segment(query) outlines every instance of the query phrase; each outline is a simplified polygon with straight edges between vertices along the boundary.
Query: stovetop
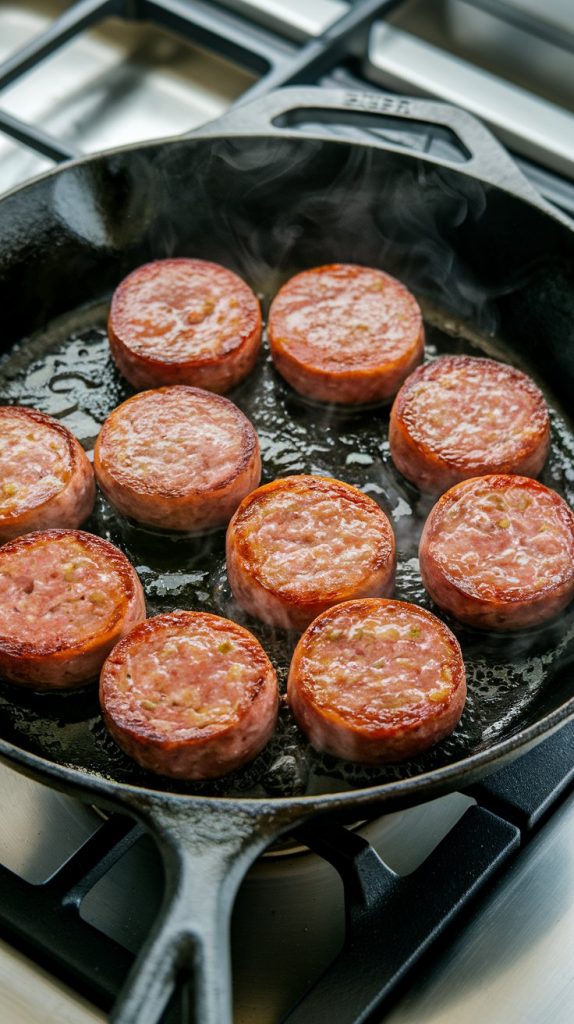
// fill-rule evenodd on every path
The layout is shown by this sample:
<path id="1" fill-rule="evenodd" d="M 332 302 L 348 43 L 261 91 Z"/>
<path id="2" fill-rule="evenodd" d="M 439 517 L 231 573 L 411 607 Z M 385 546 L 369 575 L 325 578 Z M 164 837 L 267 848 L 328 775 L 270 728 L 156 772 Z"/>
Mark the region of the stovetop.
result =
<path id="1" fill-rule="evenodd" d="M 469 1022 L 564 1024 L 572 1019 L 574 911 L 571 889 L 574 882 L 574 726 L 569 725 L 526 756 L 469 793 L 458 794 L 348 830 L 324 827 L 295 837 L 292 847 L 261 859 L 249 873 L 240 892 L 232 923 L 236 1024 L 387 1021 L 396 1024 Z M 436 95 L 475 110 L 511 146 L 517 162 L 547 198 L 574 214 L 574 74 L 574 14 L 568 0 L 547 3 L 542 14 L 530 0 L 410 0 L 348 4 L 338 0 L 236 0 L 226 2 L 83 0 L 73 5 L 33 1 L 0 6 L 0 192 L 73 154 L 191 130 L 249 96 L 284 83 L 346 84 Z M 162 868 L 153 843 L 126 819 L 103 820 L 100 813 L 1 767 L 0 932 L 9 943 L 0 947 L 0 1018 L 12 1024 L 101 1021 L 158 908 L 162 889 Z M 430 134 L 405 132 L 399 144 L 428 149 Z M 27 952 L 35 965 L 27 969 L 11 947 Z M 345 882 L 363 892 L 345 903 Z M 370 962 L 356 990 L 356 964 Z"/>
<path id="2" fill-rule="evenodd" d="M 365 81 L 410 95 L 428 95 L 454 102 L 481 116 L 512 149 L 519 166 L 548 198 L 574 214 L 574 199 L 570 183 L 574 175 L 574 64 L 574 8 L 569 0 L 547 0 L 543 12 L 529 0 L 297 0 L 82 0 L 69 6 L 57 0 L 0 3 L 0 192 L 74 154 L 187 131 L 217 117 L 233 104 L 282 84 L 365 85 Z"/>
<path id="3" fill-rule="evenodd" d="M 519 760 L 465 794 L 456 793 L 351 829 L 324 825 L 299 831 L 288 848 L 266 855 L 249 872 L 239 893 L 231 930 L 236 1024 L 309 1024 L 325 1019 L 337 1024 L 432 1022 L 467 1022 L 570 1021 L 574 973 L 571 961 L 574 915 L 570 891 L 574 878 L 574 809 L 572 752 L 574 729 L 572 722 Z M 125 817 L 103 818 L 96 810 L 5 770 L 2 774 L 3 827 L 0 840 L 0 919 L 3 937 L 98 1006 L 109 1007 L 161 904 L 162 867 L 153 842 Z M 63 1002 L 62 989 L 34 970 L 22 1017 L 13 991 L 22 974 L 7 975 L 0 996 L 1 1018 L 14 1024 L 71 1020 L 76 1024 L 106 1018 L 92 1006 L 76 999 Z M 0 976 L 12 962 L 0 949 Z M 177 1006 L 165 1024 L 183 1020 Z"/>

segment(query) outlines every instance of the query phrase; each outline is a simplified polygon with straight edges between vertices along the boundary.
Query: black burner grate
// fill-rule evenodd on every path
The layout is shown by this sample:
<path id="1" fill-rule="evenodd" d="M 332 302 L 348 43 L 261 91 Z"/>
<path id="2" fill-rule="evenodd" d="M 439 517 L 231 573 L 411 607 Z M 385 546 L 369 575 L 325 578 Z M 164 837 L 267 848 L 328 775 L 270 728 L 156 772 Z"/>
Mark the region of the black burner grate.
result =
<path id="1" fill-rule="evenodd" d="M 151 23 L 180 35 L 191 42 L 241 66 L 260 77 L 252 92 L 266 92 L 281 85 L 313 82 L 349 51 L 358 34 L 366 32 L 374 18 L 385 14 L 405 0 L 360 0 L 320 37 L 296 51 L 271 33 L 259 28 L 214 2 L 171 0 L 78 0 L 42 33 L 0 65 L 0 92 L 80 33 L 111 17 Z M 55 137 L 0 110 L 0 130 L 58 163 L 79 155 Z"/>
<path id="2" fill-rule="evenodd" d="M 570 790 L 574 774 L 574 723 L 570 723 L 524 756 L 471 790 L 479 805 L 470 807 L 422 865 L 409 875 L 400 877 L 388 868 L 368 842 L 350 829 L 323 823 L 298 830 L 296 839 L 332 864 L 341 876 L 345 892 L 346 934 L 345 947 L 325 973 L 284 1019 L 285 1024 L 315 1024 L 319 1020 L 329 1020 L 330 1024 L 366 1024 L 385 1009 L 395 990 L 440 936 L 517 850 L 528 840 L 538 824 Z M 119 991 L 132 961 L 132 954 L 80 917 L 81 902 L 91 889 L 141 836 L 143 830 L 124 817 L 114 816 L 107 820 L 70 860 L 43 885 L 31 885 L 4 867 L 0 868 L 0 926 L 4 937 L 103 1009 L 109 1009 Z M 182 1021 L 179 1001 L 166 1011 L 165 1024 Z"/>
<path id="3" fill-rule="evenodd" d="M 369 30 L 374 21 L 388 16 L 407 0 L 354 0 L 347 12 L 320 35 L 299 48 L 272 31 L 254 24 L 215 0 L 77 0 L 43 32 L 0 64 L 0 93 L 80 34 L 109 18 L 148 23 L 169 31 L 255 74 L 258 80 L 237 101 L 241 103 L 282 86 L 312 84 L 336 86 L 342 84 L 364 90 L 362 58 L 368 51 Z M 2 110 L 0 105 L 0 131 L 27 147 L 58 163 L 81 155 L 69 145 L 53 135 Z M 574 197 L 571 183 L 523 158 L 517 158 L 517 163 L 541 193 L 570 215 L 574 215 Z M 434 131 L 430 127 L 419 148 L 425 152 L 431 147 Z M 498 0 L 483 0 L 493 5 L 508 8 Z M 373 92 L 382 93 L 380 87 L 369 85 Z M 466 0 L 478 4 L 481 0 Z"/>

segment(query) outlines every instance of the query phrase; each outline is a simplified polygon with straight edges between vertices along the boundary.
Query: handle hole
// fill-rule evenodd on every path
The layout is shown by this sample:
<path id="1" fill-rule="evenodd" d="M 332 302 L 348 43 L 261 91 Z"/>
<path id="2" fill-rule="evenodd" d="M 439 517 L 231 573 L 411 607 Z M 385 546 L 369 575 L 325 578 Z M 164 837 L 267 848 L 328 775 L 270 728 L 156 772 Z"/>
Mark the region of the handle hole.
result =
<path id="1" fill-rule="evenodd" d="M 446 126 L 426 123 L 422 121 L 352 110 L 348 111 L 313 108 L 285 111 L 273 119 L 273 125 L 279 128 L 292 128 L 312 133 L 328 125 L 333 130 L 333 136 L 341 135 L 350 140 L 374 136 L 374 140 L 441 158 L 456 163 L 467 163 L 471 158 L 471 153 L 452 130 Z"/>

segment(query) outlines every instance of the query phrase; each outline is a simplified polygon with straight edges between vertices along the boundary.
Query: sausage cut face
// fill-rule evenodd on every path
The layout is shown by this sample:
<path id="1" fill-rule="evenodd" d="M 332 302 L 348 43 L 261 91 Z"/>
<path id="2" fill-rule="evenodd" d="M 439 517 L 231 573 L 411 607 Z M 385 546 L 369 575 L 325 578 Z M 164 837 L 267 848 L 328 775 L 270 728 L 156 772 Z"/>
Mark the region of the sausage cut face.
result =
<path id="1" fill-rule="evenodd" d="M 258 439 L 254 428 L 241 411 L 227 399 L 202 390 L 184 386 L 177 386 L 140 393 L 122 404 L 105 421 L 96 444 L 94 461 L 98 482 L 110 502 L 122 513 L 148 525 L 179 531 L 195 531 L 226 524 L 242 499 L 260 482 L 261 465 Z"/>
<path id="2" fill-rule="evenodd" d="M 490 359 L 465 356 L 445 356 L 417 369 L 403 385 L 396 398 L 391 411 L 389 434 L 391 455 L 397 468 L 424 492 L 441 492 L 463 479 L 491 473 L 515 473 L 527 476 L 538 476 L 547 457 L 550 441 L 549 415 L 543 395 L 533 381 L 524 373 L 508 365 Z"/>
<path id="3" fill-rule="evenodd" d="M 269 316 L 269 337 L 272 356 L 277 369 L 297 392 L 319 401 L 346 404 L 365 404 L 385 401 L 394 396 L 407 376 L 422 359 L 424 350 L 424 333 L 421 311 L 413 295 L 398 281 L 380 270 L 349 264 L 331 264 L 305 271 L 292 278 L 282 287 L 272 303 Z"/>
<path id="4" fill-rule="evenodd" d="M 278 708 L 278 689 L 275 671 L 259 643 L 252 634 L 232 621 L 207 613 L 180 611 L 158 616 L 137 627 L 114 649 L 103 668 L 100 684 L 100 699 L 105 723 L 120 747 L 145 768 L 171 777 L 193 779 L 215 778 L 239 767 L 261 751 L 273 732 Z"/>
<path id="5" fill-rule="evenodd" d="M 509 630 L 535 626 L 558 614 L 574 596 L 574 513 L 558 494 L 535 480 L 514 475 L 492 475 L 464 481 L 447 491 L 432 509 L 422 533 L 419 555 L 421 575 L 425 586 L 436 604 L 463 622 L 479 628 Z"/>
<path id="6" fill-rule="evenodd" d="M 93 508 L 95 493 L 93 470 L 82 447 L 70 431 L 53 418 L 39 411 L 18 406 L 0 407 L 0 543 L 30 531 L 55 526 L 76 528 L 88 517 Z"/>
<path id="7" fill-rule="evenodd" d="M 39 689 L 58 689 L 74 687 L 95 678 L 114 643 L 137 622 L 145 618 L 145 601 L 137 574 L 123 553 L 108 542 L 91 534 L 69 530 L 37 531 L 5 544 L 0 550 L 0 672 L 11 681 Z"/>
<path id="8" fill-rule="evenodd" d="M 188 384 L 218 392 L 226 392 L 250 372 L 258 357 L 261 335 L 261 314 L 258 300 L 247 284 L 233 272 L 218 264 L 199 259 L 175 258 L 154 261 L 139 267 L 121 282 L 113 296 L 108 325 L 111 353 L 120 371 L 135 388 L 143 388 L 171 384 Z"/>
<path id="9" fill-rule="evenodd" d="M 369 763 L 385 763 L 416 756 L 452 732 L 461 717 L 466 695 L 465 670 L 458 642 L 448 628 L 432 614 L 417 606 L 397 601 L 368 599 L 342 603 L 320 615 L 303 634 L 293 656 L 288 682 L 288 699 L 297 723 L 315 748 L 348 760 Z"/>
<path id="10" fill-rule="evenodd" d="M 238 602 L 249 612 L 264 621 L 287 628 L 302 629 L 317 615 L 331 605 L 355 596 L 376 596 L 390 593 L 394 582 L 395 544 L 392 528 L 386 516 L 376 502 L 351 485 L 324 477 L 302 475 L 277 480 L 254 491 L 243 502 L 229 525 L 227 536 L 227 570 L 232 591 Z"/>

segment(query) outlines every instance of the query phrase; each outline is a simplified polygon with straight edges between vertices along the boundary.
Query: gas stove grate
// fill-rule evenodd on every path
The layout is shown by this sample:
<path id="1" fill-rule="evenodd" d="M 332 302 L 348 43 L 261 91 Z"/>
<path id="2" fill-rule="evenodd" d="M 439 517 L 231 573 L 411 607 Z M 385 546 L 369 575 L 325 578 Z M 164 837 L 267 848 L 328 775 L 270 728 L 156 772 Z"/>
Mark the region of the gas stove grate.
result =
<path id="1" fill-rule="evenodd" d="M 258 75 L 259 80 L 246 96 L 266 92 L 281 85 L 314 81 L 348 51 L 359 33 L 365 33 L 375 17 L 387 14 L 405 0 L 358 0 L 345 15 L 328 28 L 324 34 L 298 50 L 280 41 L 277 37 L 214 3 L 191 0 L 183 4 L 180 0 L 78 0 L 44 31 L 0 65 L 0 93 L 80 33 L 111 17 L 151 23 L 180 35 L 197 45 L 208 49 Z M 57 162 L 68 160 L 80 154 L 39 128 L 0 110 L 0 129 L 18 141 Z"/>
<path id="2" fill-rule="evenodd" d="M 482 888 L 531 836 L 540 822 L 565 795 L 574 779 L 571 751 L 574 740 L 574 723 L 569 724 L 518 760 L 471 790 L 479 804 L 470 807 L 427 859 L 413 873 L 400 877 L 387 867 L 370 844 L 357 832 L 324 822 L 299 829 L 294 838 L 334 866 L 345 885 L 346 937 L 343 949 L 325 973 L 283 1019 L 286 1024 L 311 1024 L 327 1018 L 331 1024 L 366 1024 L 385 1009 L 408 974 Z M 81 903 L 91 889 L 141 836 L 143 829 L 126 818 L 114 814 L 45 884 L 31 885 L 4 867 L 0 868 L 0 926 L 5 938 L 105 1010 L 111 1006 L 131 965 L 133 955 L 80 917 Z M 182 1021 L 180 999 L 186 998 L 183 978 L 180 994 L 165 1015 L 165 1024 Z"/>
<path id="3" fill-rule="evenodd" d="M 149 24 L 168 31 L 256 75 L 258 80 L 239 97 L 240 104 L 281 86 L 303 84 L 364 89 L 365 83 L 357 56 L 368 52 L 370 30 L 374 22 L 385 18 L 406 4 L 407 0 L 355 0 L 349 10 L 316 37 L 299 47 L 272 31 L 251 22 L 225 5 L 209 0 L 78 0 L 44 30 L 0 64 L 0 98 L 3 91 L 83 32 L 110 18 Z M 0 107 L 0 131 L 20 144 L 58 164 L 82 155 L 73 146 L 41 128 L 7 112 Z M 570 183 L 552 172 L 526 159 L 515 157 L 520 168 L 542 194 L 568 214 L 574 215 L 574 200 Z M 433 131 L 430 127 L 420 147 L 425 152 L 432 143 Z M 372 92 L 389 95 L 392 91 L 369 83 Z M 493 6 L 499 5 L 499 0 L 487 0 Z"/>

